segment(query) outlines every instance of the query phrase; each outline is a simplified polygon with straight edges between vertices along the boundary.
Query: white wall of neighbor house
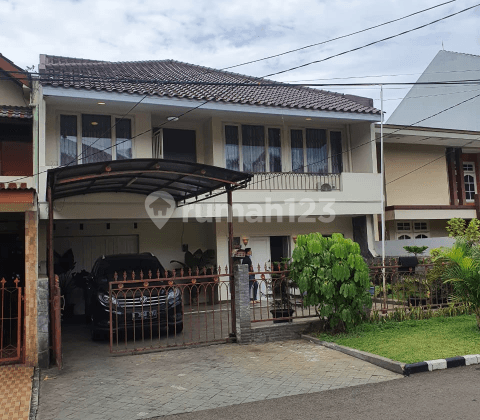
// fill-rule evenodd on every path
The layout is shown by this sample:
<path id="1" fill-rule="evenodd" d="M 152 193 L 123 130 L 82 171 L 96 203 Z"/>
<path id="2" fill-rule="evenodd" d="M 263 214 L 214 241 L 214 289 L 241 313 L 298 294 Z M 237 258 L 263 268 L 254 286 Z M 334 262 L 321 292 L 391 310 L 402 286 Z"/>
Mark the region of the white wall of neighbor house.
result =
<path id="1" fill-rule="evenodd" d="M 387 234 L 386 238 L 390 240 L 396 240 L 399 235 L 406 234 L 413 238 L 417 235 L 422 233 L 431 238 L 435 238 L 448 237 L 448 233 L 446 229 L 448 220 L 434 219 L 427 220 L 423 219 L 399 219 L 397 220 L 386 220 L 386 226 Z M 397 223 L 410 222 L 412 226 L 415 221 L 421 221 L 427 223 L 427 229 L 422 232 L 413 232 L 415 231 L 407 232 L 399 231 L 397 228 Z M 452 217 L 456 217 L 453 214 Z"/>
<path id="2" fill-rule="evenodd" d="M 25 100 L 24 95 L 23 88 L 18 84 L 10 80 L 0 80 L 0 104 L 5 105 L 16 106 L 20 106 L 24 107 L 28 106 L 28 101 Z"/>
<path id="3" fill-rule="evenodd" d="M 441 157 L 445 155 L 445 148 L 441 146 L 404 144 L 385 144 L 384 149 L 386 192 L 386 205 L 449 205 L 449 191 L 446 159 Z"/>

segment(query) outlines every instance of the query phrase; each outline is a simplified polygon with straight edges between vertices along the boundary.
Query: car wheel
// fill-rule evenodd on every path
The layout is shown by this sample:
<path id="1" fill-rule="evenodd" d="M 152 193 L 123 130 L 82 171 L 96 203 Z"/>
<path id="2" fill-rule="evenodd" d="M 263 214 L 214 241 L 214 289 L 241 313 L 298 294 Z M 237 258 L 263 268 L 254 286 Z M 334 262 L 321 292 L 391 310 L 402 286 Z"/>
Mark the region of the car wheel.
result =
<path id="1" fill-rule="evenodd" d="M 176 333 L 177 335 L 181 333 L 183 330 L 183 322 L 175 325 L 170 325 L 168 328 L 168 332 L 170 335 L 174 335 Z"/>

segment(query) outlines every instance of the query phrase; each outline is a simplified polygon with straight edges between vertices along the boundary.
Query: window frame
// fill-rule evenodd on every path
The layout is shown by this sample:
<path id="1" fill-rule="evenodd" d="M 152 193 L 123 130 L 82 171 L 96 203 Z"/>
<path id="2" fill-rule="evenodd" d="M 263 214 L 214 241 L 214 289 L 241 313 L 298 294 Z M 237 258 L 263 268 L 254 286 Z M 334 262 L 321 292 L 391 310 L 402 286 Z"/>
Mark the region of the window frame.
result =
<path id="1" fill-rule="evenodd" d="M 58 165 L 61 165 L 61 115 L 70 116 L 76 116 L 77 120 L 77 153 L 75 165 L 83 164 L 82 141 L 82 115 L 94 115 L 109 116 L 111 123 L 111 143 L 112 161 L 117 160 L 116 129 L 116 119 L 121 119 L 130 120 L 131 137 L 132 147 L 132 159 L 135 159 L 134 135 L 135 129 L 134 125 L 135 121 L 135 117 L 129 118 L 119 114 L 97 113 L 88 111 L 82 112 L 69 112 L 57 111 L 56 120 L 57 142 L 57 153 Z"/>
<path id="2" fill-rule="evenodd" d="M 463 161 L 462 164 L 464 177 L 463 182 L 465 193 L 468 191 L 466 191 L 465 176 L 471 176 L 473 179 L 474 191 L 474 195 L 477 194 L 478 190 L 476 176 L 476 162 L 472 161 Z M 467 203 L 474 203 L 475 199 L 469 199 L 465 197 L 466 204 Z M 465 165 L 472 165 L 473 170 L 465 170 Z"/>
<path id="3" fill-rule="evenodd" d="M 307 156 L 306 133 L 307 129 L 322 130 L 326 130 L 327 152 L 327 174 L 333 174 L 333 170 L 331 150 L 332 150 L 331 143 L 331 132 L 341 132 L 342 164 L 342 170 L 340 173 L 346 172 L 346 166 L 348 162 L 348 156 L 342 156 L 347 150 L 345 130 L 340 128 L 310 127 L 291 126 L 287 128 L 288 132 L 288 140 L 290 168 L 291 172 L 293 172 L 298 168 L 293 168 L 292 158 L 291 135 L 291 130 L 298 130 L 302 131 L 303 151 L 303 163 L 304 161 L 303 171 L 297 173 L 314 174 L 317 172 L 304 171 L 309 166 Z"/>
<path id="4" fill-rule="evenodd" d="M 282 173 L 285 167 L 284 158 L 284 143 L 282 126 L 250 123 L 232 123 L 224 122 L 222 126 L 223 146 L 224 147 L 223 156 L 224 167 L 227 168 L 226 149 L 226 126 L 233 126 L 237 127 L 238 133 L 239 164 L 239 171 L 243 173 L 243 149 L 242 126 L 262 126 L 264 130 L 265 164 L 265 173 L 275 173 L 270 171 L 270 161 L 269 144 L 268 129 L 275 129 L 279 130 L 280 138 L 280 147 L 281 169 Z"/>

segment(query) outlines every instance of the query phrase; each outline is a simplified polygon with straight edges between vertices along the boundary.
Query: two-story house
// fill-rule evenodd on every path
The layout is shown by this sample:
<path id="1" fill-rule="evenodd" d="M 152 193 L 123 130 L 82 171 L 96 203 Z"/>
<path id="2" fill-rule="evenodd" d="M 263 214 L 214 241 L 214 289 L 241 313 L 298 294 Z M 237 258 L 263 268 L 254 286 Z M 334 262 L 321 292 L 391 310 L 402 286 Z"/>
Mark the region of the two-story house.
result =
<path id="1" fill-rule="evenodd" d="M 401 240 L 402 243 L 389 243 L 389 255 L 403 254 L 402 246 L 408 244 L 424 244 L 431 247 L 450 244 L 451 240 L 446 230 L 446 221 L 455 217 L 470 219 L 479 216 L 479 206 L 476 202 L 479 182 L 480 144 L 480 122 L 477 115 L 480 105 L 480 93 L 469 80 L 477 80 L 480 76 L 480 56 L 452 52 L 441 50 L 432 61 L 384 125 L 384 150 L 386 206 L 385 210 L 386 228 L 385 239 L 392 241 Z M 377 124 L 377 147 L 379 152 L 380 128 Z"/>
<path id="2" fill-rule="evenodd" d="M 64 165 L 66 174 L 73 167 L 78 168 L 76 187 L 63 191 L 58 184 L 53 209 L 55 251 L 61 254 L 72 248 L 76 262 L 76 270 L 90 270 L 95 259 L 103 254 L 134 252 L 153 252 L 167 268 L 178 267 L 172 260 L 182 260 L 186 244 L 189 251 L 215 249 L 217 265 L 225 267 L 228 263 L 226 195 L 214 196 L 196 204 L 175 208 L 168 222 L 159 230 L 151 219 L 145 205 L 146 196 L 157 188 L 174 194 L 183 188 L 172 180 L 168 185 L 151 183 L 147 186 L 141 178 L 142 173 L 171 161 L 207 165 L 252 174 L 253 178 L 246 188 L 233 192 L 233 230 L 238 242 L 252 248 L 254 264 L 264 264 L 289 255 L 297 235 L 317 231 L 327 235 L 337 231 L 360 242 L 365 254 L 373 251 L 376 226 L 374 215 L 381 213 L 380 176 L 377 172 L 374 123 L 379 120 L 379 112 L 370 99 L 301 87 L 283 85 L 265 86 L 266 80 L 170 60 L 135 62 L 111 62 L 41 55 L 39 68 L 41 73 L 36 103 L 39 110 L 39 176 L 40 235 L 45 238 L 47 226 L 47 170 Z M 125 179 L 100 186 L 96 172 L 113 172 L 120 167 L 127 172 Z M 134 163 L 143 161 L 152 166 L 140 168 Z M 46 261 L 46 250 L 40 249 L 40 260 Z"/>
<path id="3" fill-rule="evenodd" d="M 0 320 L 2 324 L 0 346 L 0 363 L 4 361 L 20 361 L 30 365 L 37 365 L 37 328 L 37 231 L 38 221 L 34 174 L 34 147 L 32 133 L 34 114 L 30 102 L 31 83 L 27 73 L 0 53 L 0 276 Z M 20 288 L 22 299 L 20 308 L 17 304 L 19 295 L 16 288 Z"/>

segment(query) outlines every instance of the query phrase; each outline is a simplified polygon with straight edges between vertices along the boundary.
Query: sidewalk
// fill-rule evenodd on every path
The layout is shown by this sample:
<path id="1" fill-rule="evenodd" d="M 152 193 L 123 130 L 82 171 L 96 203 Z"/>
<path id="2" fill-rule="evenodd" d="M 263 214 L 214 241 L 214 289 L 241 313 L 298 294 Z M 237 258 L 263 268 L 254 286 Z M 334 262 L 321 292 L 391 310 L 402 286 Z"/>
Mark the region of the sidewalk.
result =
<path id="1" fill-rule="evenodd" d="M 0 366 L 0 420 L 29 420 L 32 384 L 32 377 L 35 370 L 31 367 L 27 367 L 20 365 L 12 365 L 8 366 Z"/>

